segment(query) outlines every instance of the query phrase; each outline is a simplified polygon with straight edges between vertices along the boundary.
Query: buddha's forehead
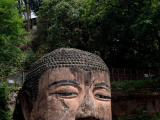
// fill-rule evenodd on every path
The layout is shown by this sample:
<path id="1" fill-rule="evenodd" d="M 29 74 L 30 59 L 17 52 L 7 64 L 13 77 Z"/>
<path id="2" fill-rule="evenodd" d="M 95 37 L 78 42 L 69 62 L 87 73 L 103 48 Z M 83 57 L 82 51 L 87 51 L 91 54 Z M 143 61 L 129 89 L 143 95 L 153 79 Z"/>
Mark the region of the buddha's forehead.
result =
<path id="1" fill-rule="evenodd" d="M 30 70 L 29 74 L 26 77 L 25 82 L 22 89 L 23 89 L 23 91 L 27 90 L 28 91 L 32 94 L 30 95 L 35 97 L 34 98 L 35 102 L 37 98 L 39 85 L 41 82 L 51 80 L 50 78 L 46 79 L 51 73 L 56 75 L 51 75 L 54 77 L 63 77 L 68 76 L 68 73 L 70 73 L 70 77 L 72 73 L 73 74 L 75 78 L 74 80 L 82 81 L 87 80 L 93 76 L 93 74 L 91 71 L 95 70 L 100 70 L 109 72 L 108 68 L 102 59 L 98 56 L 92 53 L 86 51 L 80 50 L 73 48 L 62 48 L 54 50 L 50 53 L 49 53 L 42 57 L 34 63 Z M 75 71 L 75 69 L 70 70 L 69 72 L 61 69 L 59 73 L 55 71 L 54 72 L 56 73 L 52 73 L 53 69 L 66 68 L 64 67 L 70 68 L 74 68 L 74 67 L 82 69 L 87 72 L 84 73 L 84 72 Z M 61 76 L 57 76 L 63 71 L 65 71 Z M 46 76 L 43 78 L 46 80 L 40 80 L 44 77 L 42 76 Z M 100 79 L 95 79 L 98 80 L 102 80 Z M 47 81 L 46 83 L 43 84 L 47 84 Z M 105 80 L 108 81 L 108 80 L 109 79 Z M 92 80 L 88 81 L 91 82 L 91 81 Z M 97 77 L 92 77 L 95 78 Z"/>
<path id="2" fill-rule="evenodd" d="M 42 84 L 46 84 L 42 86 L 49 86 L 47 85 L 51 84 L 56 81 L 65 80 L 72 80 L 78 82 L 80 84 L 89 85 L 93 85 L 97 83 L 105 83 L 109 86 L 110 86 L 110 82 L 109 73 L 105 71 L 99 70 L 86 71 L 82 69 L 78 68 L 70 68 L 64 67 L 66 68 L 55 68 L 47 70 L 42 76 L 39 82 Z"/>

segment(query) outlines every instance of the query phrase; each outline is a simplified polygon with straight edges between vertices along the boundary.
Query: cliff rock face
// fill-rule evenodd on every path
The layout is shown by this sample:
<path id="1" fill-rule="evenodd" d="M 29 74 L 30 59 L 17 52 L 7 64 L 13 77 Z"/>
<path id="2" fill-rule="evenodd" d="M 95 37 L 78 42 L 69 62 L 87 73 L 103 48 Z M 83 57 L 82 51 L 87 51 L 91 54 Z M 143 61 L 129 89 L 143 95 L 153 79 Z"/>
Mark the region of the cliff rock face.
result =
<path id="1" fill-rule="evenodd" d="M 8 95 L 8 105 L 10 109 L 10 113 L 11 111 L 12 115 L 15 109 L 17 96 L 18 96 L 18 90 L 17 92 L 11 91 L 13 92 L 9 92 Z"/>
<path id="2" fill-rule="evenodd" d="M 145 94 L 145 95 L 140 94 L 136 93 L 128 94 L 112 93 L 112 112 L 113 116 L 118 116 L 123 113 L 127 114 L 125 115 L 130 115 L 134 114 L 135 109 L 139 108 L 143 108 L 143 110 L 147 110 L 148 111 L 153 115 L 158 112 L 160 115 L 160 93 Z"/>

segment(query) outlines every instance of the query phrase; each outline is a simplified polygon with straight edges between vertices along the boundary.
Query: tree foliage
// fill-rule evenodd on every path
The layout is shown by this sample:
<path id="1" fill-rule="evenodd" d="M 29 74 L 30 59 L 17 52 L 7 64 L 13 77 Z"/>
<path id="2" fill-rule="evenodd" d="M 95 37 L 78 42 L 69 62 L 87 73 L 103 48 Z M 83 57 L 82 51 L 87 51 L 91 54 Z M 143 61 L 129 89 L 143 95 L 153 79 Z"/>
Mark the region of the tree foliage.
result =
<path id="1" fill-rule="evenodd" d="M 9 109 L 7 101 L 8 97 L 7 96 L 8 93 L 7 88 L 5 83 L 4 85 L 0 85 L 0 116 L 1 120 L 11 120 L 11 116 L 12 117 L 10 113 L 9 114 Z"/>
<path id="2" fill-rule="evenodd" d="M 159 1 L 155 0 L 134 0 L 130 1 L 122 0 L 98 0 L 100 1 L 92 0 L 44 0 L 42 4 L 38 13 L 38 30 L 36 36 L 33 41 L 33 49 L 36 54 L 37 59 L 44 54 L 49 52 L 57 48 L 62 47 L 73 47 L 78 48 L 92 52 L 97 54 L 101 56 L 105 61 L 109 67 L 131 68 L 142 69 L 151 69 L 158 70 L 159 58 L 159 43 L 160 31 L 159 33 L 160 19 L 160 6 Z"/>
<path id="3" fill-rule="evenodd" d="M 40 9 L 38 13 L 38 20 L 39 24 L 38 25 L 38 29 L 36 37 L 33 41 L 33 48 L 36 52 L 37 50 L 37 55 L 42 55 L 59 47 L 73 47 L 77 46 L 78 42 L 82 41 L 81 40 L 81 32 L 79 28 L 79 14 L 77 8 L 80 3 L 76 2 L 76 3 L 72 0 L 66 0 L 68 1 L 62 0 L 52 0 L 48 1 L 44 1 L 43 4 L 44 4 Z M 45 42 L 45 46 L 44 44 Z"/>
<path id="4" fill-rule="evenodd" d="M 95 47 L 102 50 L 100 51 L 101 55 L 106 61 L 109 65 L 122 68 L 122 67 L 135 68 L 145 69 L 146 68 L 152 68 L 157 66 L 158 60 L 158 47 L 157 40 L 155 36 L 156 35 L 149 31 L 151 31 L 149 26 L 145 26 L 145 23 L 144 23 L 140 21 L 145 21 L 149 20 L 144 16 L 150 17 L 156 14 L 145 14 L 152 10 L 153 12 L 153 7 L 149 0 L 147 1 L 144 0 L 140 1 L 135 0 L 131 1 L 120 0 L 120 1 L 115 0 L 109 1 L 97 1 L 93 0 L 91 1 L 87 1 L 85 4 L 88 9 L 84 16 L 88 21 L 87 25 L 90 25 L 86 27 L 88 28 L 92 28 L 89 30 L 94 32 L 92 33 L 93 39 L 98 43 L 93 45 L 100 45 Z M 98 33 L 96 37 L 95 35 L 98 31 L 102 33 Z M 156 19 L 159 19 L 158 15 Z M 154 34 L 154 37 L 150 37 L 153 36 Z"/>
<path id="5" fill-rule="evenodd" d="M 25 42 L 23 35 L 25 32 L 25 31 L 22 27 L 24 26 L 23 23 L 22 19 L 18 13 L 18 11 L 16 7 L 16 1 L 14 0 L 1 0 L 0 3 L 0 69 L 1 73 L 0 75 L 1 77 L 8 74 L 10 71 L 11 73 L 11 68 L 12 70 L 15 68 L 11 66 L 16 66 L 16 68 L 19 64 L 19 59 L 22 54 L 20 47 L 21 43 Z"/>

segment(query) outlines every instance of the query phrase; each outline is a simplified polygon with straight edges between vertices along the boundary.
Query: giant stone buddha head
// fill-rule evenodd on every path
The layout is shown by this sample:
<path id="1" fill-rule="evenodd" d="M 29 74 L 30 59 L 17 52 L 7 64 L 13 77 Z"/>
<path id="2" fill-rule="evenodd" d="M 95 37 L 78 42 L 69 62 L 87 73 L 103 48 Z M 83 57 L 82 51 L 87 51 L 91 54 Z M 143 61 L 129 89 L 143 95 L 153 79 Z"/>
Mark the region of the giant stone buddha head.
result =
<path id="1" fill-rule="evenodd" d="M 22 97 L 22 109 L 24 116 L 25 120 L 112 120 L 111 115 L 111 95 L 110 82 L 109 71 L 107 67 L 103 61 L 100 57 L 94 54 L 84 51 L 72 48 L 61 48 L 55 50 L 39 59 L 37 62 L 35 62 L 26 78 L 25 82 L 22 89 L 23 92 Z"/>

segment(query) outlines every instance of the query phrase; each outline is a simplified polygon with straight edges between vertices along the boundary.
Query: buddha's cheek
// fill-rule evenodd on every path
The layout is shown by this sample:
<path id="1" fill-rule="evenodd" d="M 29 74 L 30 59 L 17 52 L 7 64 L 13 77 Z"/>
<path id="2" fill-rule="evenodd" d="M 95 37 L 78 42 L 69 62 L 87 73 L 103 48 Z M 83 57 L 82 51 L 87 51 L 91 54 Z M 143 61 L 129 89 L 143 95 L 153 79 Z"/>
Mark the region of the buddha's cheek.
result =
<path id="1" fill-rule="evenodd" d="M 74 120 L 75 118 L 75 112 L 73 102 L 69 103 L 70 102 L 63 99 L 57 97 L 49 96 L 47 100 L 48 104 L 48 119 L 46 120 Z"/>
<path id="2" fill-rule="evenodd" d="M 34 104 L 33 102 L 34 108 L 33 107 L 34 115 L 34 120 L 42 120 L 40 119 L 44 120 L 47 120 L 47 115 L 48 115 L 47 111 L 48 107 L 47 101 L 46 97 L 47 99 L 47 95 L 45 90 L 41 90 L 43 91 L 39 93 L 37 100 Z"/>
<path id="3" fill-rule="evenodd" d="M 111 115 L 112 117 L 111 110 L 111 101 L 106 101 L 108 102 L 101 102 L 101 103 L 97 105 L 97 111 L 99 114 L 98 113 L 99 118 L 104 118 L 104 120 L 112 120 L 112 119 Z"/>

